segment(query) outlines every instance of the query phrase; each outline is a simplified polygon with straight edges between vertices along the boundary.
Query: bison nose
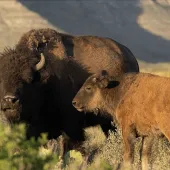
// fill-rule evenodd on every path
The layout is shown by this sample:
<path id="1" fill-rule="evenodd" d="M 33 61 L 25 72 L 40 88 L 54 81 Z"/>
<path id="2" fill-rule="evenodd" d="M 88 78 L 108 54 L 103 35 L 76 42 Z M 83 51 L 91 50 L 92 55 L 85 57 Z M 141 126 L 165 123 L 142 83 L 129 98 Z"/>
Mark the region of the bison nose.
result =
<path id="1" fill-rule="evenodd" d="M 72 105 L 75 106 L 76 106 L 76 101 L 72 101 Z"/>
<path id="2" fill-rule="evenodd" d="M 10 95 L 6 95 L 4 98 L 5 103 L 6 102 L 13 103 L 13 104 L 19 102 L 19 99 L 15 96 Z"/>

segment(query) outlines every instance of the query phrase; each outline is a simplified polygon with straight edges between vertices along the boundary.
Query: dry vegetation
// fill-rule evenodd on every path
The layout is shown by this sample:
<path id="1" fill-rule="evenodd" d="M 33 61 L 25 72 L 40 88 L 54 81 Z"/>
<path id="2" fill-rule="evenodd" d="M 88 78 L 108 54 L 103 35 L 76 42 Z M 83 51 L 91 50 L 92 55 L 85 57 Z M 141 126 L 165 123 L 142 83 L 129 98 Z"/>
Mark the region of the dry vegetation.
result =
<path id="1" fill-rule="evenodd" d="M 85 144 L 92 150 L 91 153 L 93 153 L 93 148 L 96 149 L 96 146 L 100 146 L 98 148 L 98 153 L 95 155 L 91 165 L 92 166 L 98 162 L 103 161 L 108 164 L 112 166 L 112 169 L 116 170 L 119 166 L 120 168 L 120 163 L 122 162 L 123 150 L 122 138 L 121 134 L 121 130 L 119 128 L 117 134 L 112 132 L 110 132 L 109 138 L 105 140 L 103 140 L 103 142 L 97 140 L 96 137 L 94 139 L 92 132 L 95 134 L 99 134 L 98 138 L 103 138 L 103 134 L 100 134 L 101 132 L 100 128 L 90 128 L 86 130 L 89 136 L 88 139 Z M 150 160 L 150 165 L 153 170 L 166 170 L 170 169 L 170 145 L 167 140 L 166 138 L 155 138 L 154 142 L 153 142 L 151 155 Z M 140 166 L 140 161 L 139 154 L 141 146 L 141 138 L 137 138 L 136 140 L 135 149 L 135 161 L 134 168 L 139 170 Z M 89 141 L 93 141 L 93 145 L 89 145 L 92 143 Z M 100 133 L 98 132 L 96 131 L 100 131 Z"/>
<path id="2" fill-rule="evenodd" d="M 92 170 L 96 169 L 101 170 L 115 170 L 119 169 L 123 170 L 121 167 L 123 152 L 123 147 L 122 140 L 121 131 L 122 130 L 118 129 L 117 133 L 110 132 L 109 138 L 107 140 L 105 137 L 100 128 L 101 127 L 96 127 L 94 128 L 90 128 L 86 129 L 87 140 L 84 144 L 85 150 L 86 148 L 89 154 L 89 158 L 87 159 L 83 158 L 79 152 L 75 152 L 71 151 L 72 155 L 70 154 L 68 158 L 69 151 L 66 155 L 67 159 L 64 164 L 65 165 L 61 164 L 56 168 L 59 170 L 65 170 L 63 169 L 70 170 Z M 164 138 L 155 138 L 154 142 L 153 142 L 150 160 L 150 168 L 154 170 L 166 170 L 170 169 L 170 145 L 166 139 Z M 139 153 L 141 146 L 141 138 L 137 138 L 136 140 L 135 151 L 135 160 L 134 169 L 141 169 L 140 164 Z M 73 161 L 68 161 L 71 159 Z"/>

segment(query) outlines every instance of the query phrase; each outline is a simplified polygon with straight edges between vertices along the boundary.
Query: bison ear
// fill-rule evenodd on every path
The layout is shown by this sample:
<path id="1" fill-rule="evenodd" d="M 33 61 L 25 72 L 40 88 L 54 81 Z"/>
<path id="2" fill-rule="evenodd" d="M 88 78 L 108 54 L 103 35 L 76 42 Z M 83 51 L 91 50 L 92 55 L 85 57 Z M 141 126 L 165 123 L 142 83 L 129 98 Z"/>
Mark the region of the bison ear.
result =
<path id="1" fill-rule="evenodd" d="M 98 85 L 99 88 L 106 88 L 108 86 L 109 82 L 109 80 L 105 78 L 101 80 L 99 80 Z"/>
<path id="2" fill-rule="evenodd" d="M 107 78 L 105 78 L 101 80 L 98 82 L 98 87 L 101 88 L 110 88 L 108 89 L 113 88 L 114 88 L 120 84 L 120 82 L 118 81 L 111 80 Z"/>
<path id="3" fill-rule="evenodd" d="M 115 81 L 114 77 L 110 76 L 109 75 L 107 71 L 103 70 L 102 69 L 102 73 L 101 71 L 99 78 L 98 79 L 98 84 L 99 88 L 107 88 L 105 87 L 109 88 L 113 88 L 119 85 L 121 83 L 119 81 Z"/>
<path id="4" fill-rule="evenodd" d="M 108 86 L 109 82 L 109 75 L 107 71 L 106 70 L 102 70 L 98 78 L 98 84 L 99 88 L 106 88 Z"/>

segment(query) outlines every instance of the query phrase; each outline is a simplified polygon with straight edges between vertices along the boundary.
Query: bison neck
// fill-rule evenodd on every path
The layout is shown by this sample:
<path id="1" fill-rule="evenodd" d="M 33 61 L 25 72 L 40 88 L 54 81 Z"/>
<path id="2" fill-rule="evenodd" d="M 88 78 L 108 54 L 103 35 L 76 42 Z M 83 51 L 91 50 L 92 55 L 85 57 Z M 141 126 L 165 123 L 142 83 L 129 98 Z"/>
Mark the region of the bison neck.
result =
<path id="1" fill-rule="evenodd" d="M 130 88 L 133 83 L 135 83 L 137 73 L 128 73 L 120 77 L 118 77 L 115 81 L 120 83 L 118 85 L 112 88 L 106 88 L 101 91 L 102 99 L 101 110 L 103 110 L 103 112 L 108 112 L 106 113 L 113 115 L 111 116 L 115 116 L 116 110 L 119 104 L 126 94 Z"/>
<path id="2" fill-rule="evenodd" d="M 118 87 L 111 89 L 103 89 L 102 92 L 102 103 L 100 108 L 102 111 L 107 113 L 113 116 L 114 116 L 114 114 L 120 100 L 121 96 L 119 96 L 120 92 L 119 93 L 120 88 Z"/>

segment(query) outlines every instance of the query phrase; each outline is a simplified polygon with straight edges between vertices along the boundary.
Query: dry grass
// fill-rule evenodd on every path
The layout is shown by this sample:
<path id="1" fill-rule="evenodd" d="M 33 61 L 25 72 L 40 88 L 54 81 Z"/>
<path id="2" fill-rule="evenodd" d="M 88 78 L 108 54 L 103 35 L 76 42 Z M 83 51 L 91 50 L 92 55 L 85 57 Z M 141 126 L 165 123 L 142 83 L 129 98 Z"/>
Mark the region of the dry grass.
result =
<path id="1" fill-rule="evenodd" d="M 89 159 L 83 158 L 80 152 L 71 151 L 66 154 L 65 157 L 64 166 L 62 160 L 56 165 L 56 169 L 53 170 L 90 170 L 115 170 L 119 169 L 124 170 L 121 166 L 123 154 L 123 147 L 121 131 L 122 130 L 118 129 L 117 133 L 110 132 L 108 139 L 106 139 L 100 127 L 93 127 L 85 129 L 87 138 L 83 146 L 88 151 L 89 155 Z M 166 170 L 170 169 L 170 145 L 166 138 L 156 138 L 153 142 L 151 153 L 150 161 L 150 165 L 151 169 L 156 170 Z M 135 148 L 134 161 L 135 159 L 134 166 L 133 164 L 134 169 L 141 169 L 140 161 L 139 156 L 139 151 L 141 147 L 141 138 L 137 138 L 136 141 Z"/>
<path id="2" fill-rule="evenodd" d="M 97 149 L 95 148 L 98 147 L 98 151 L 93 158 L 93 160 L 90 166 L 92 167 L 96 166 L 100 164 L 100 162 L 104 162 L 112 166 L 113 170 L 119 169 L 118 168 L 122 162 L 123 150 L 123 145 L 122 140 L 121 131 L 119 128 L 117 133 L 110 132 L 109 138 L 103 141 L 103 135 L 100 128 L 90 128 L 85 130 L 88 136 L 87 140 L 85 144 L 88 150 L 92 150 L 89 153 L 93 154 L 93 151 Z M 166 170 L 170 169 L 170 145 L 166 138 L 157 138 L 153 141 L 152 152 L 151 150 L 150 164 L 151 168 L 155 170 Z M 140 166 L 140 162 L 139 153 L 141 146 L 141 138 L 137 138 L 136 140 L 135 149 L 135 153 L 134 158 L 135 162 L 133 166 L 136 169 L 142 168 Z M 97 138 L 93 138 L 94 134 L 99 134 Z M 97 139 L 102 139 L 102 142 Z M 91 146 L 91 139 L 93 144 Z"/>

